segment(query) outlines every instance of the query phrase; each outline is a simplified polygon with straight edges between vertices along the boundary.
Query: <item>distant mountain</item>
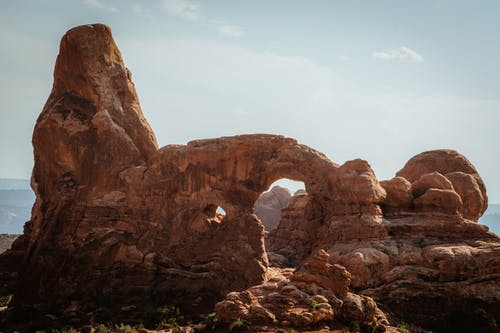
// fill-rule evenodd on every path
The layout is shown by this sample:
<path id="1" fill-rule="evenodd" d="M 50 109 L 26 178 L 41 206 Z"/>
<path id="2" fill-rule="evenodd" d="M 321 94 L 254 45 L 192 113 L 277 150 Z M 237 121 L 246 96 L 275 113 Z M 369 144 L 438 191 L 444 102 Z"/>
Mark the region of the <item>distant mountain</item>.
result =
<path id="1" fill-rule="evenodd" d="M 488 204 L 487 212 L 486 210 L 485 215 L 488 214 L 500 214 L 500 204 L 493 204 Z"/>
<path id="2" fill-rule="evenodd" d="M 0 234 L 21 234 L 23 231 L 23 224 L 31 218 L 31 209 L 35 199 L 35 195 L 31 189 L 29 180 L 23 179 L 8 179 L 0 178 Z"/>
<path id="3" fill-rule="evenodd" d="M 30 181 L 31 180 L 25 179 L 16 179 L 0 178 L 0 190 L 31 190 Z"/>
<path id="4" fill-rule="evenodd" d="M 0 206 L 25 207 L 31 207 L 35 200 L 35 196 L 32 190 L 31 189 L 27 190 L 0 190 Z"/>

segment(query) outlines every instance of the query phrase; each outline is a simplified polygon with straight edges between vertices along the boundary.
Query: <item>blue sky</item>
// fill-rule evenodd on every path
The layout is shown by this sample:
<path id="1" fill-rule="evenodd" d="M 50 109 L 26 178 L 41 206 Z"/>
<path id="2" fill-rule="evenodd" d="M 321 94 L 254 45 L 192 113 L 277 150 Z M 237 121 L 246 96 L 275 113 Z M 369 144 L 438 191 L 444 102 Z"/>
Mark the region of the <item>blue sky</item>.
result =
<path id="1" fill-rule="evenodd" d="M 274 133 L 286 135 L 321 151 L 338 164 L 356 158 L 368 159 L 379 179 L 391 178 L 411 156 L 428 149 L 449 148 L 458 150 L 471 160 L 485 180 L 491 202 L 500 203 L 500 149 L 500 42 L 500 1 L 245 1 L 215 0 L 211 1 L 163 0 L 145 2 L 101 0 L 64 1 L 38 0 L 34 1 L 1 1 L 0 9 L 0 177 L 29 178 L 32 166 L 31 136 L 34 124 L 51 89 L 53 68 L 60 38 L 70 28 L 77 25 L 99 22 L 110 26 L 127 66 L 131 69 L 143 110 L 161 145 L 186 142 L 193 139 L 245 133 Z"/>

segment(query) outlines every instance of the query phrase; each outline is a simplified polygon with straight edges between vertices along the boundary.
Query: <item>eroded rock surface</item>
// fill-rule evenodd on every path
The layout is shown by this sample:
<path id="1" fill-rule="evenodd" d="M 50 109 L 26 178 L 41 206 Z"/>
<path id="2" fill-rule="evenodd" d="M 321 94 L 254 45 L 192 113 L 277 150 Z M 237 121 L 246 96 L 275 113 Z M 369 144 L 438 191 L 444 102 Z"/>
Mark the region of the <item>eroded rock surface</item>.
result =
<path id="1" fill-rule="evenodd" d="M 252 287 L 244 291 L 229 293 L 224 300 L 216 304 L 215 311 L 222 320 L 228 323 L 241 319 L 258 330 L 268 331 L 272 328 L 281 327 L 293 327 L 297 328 L 318 327 L 321 323 L 325 324 L 337 320 L 345 320 L 358 323 L 363 330 L 378 332 L 385 332 L 389 324 L 385 315 L 370 297 L 358 295 L 348 292 L 350 280 L 350 273 L 342 266 L 330 263 L 329 255 L 325 251 L 321 250 L 303 263 L 293 272 L 274 268 L 270 269 L 271 277 L 266 283 Z"/>
<path id="2" fill-rule="evenodd" d="M 255 203 L 254 211 L 258 218 L 261 220 L 265 227 L 265 229 L 269 231 L 275 229 L 279 223 L 281 219 L 281 210 L 288 206 L 288 203 L 291 197 L 290 191 L 287 189 L 279 186 L 275 186 L 269 191 L 265 192 L 261 194 Z"/>
<path id="3" fill-rule="evenodd" d="M 124 65 L 109 28 L 98 24 L 73 28 L 63 37 L 55 69 L 53 89 L 37 122 L 33 136 L 35 161 L 32 183 L 37 199 L 23 234 L 0 259 L 0 280 L 3 291 L 14 293 L 14 299 L 2 317 L 19 320 L 19 313 L 69 312 L 92 322 L 98 308 L 125 308 L 143 302 L 175 302 L 192 312 L 210 311 L 217 301 L 216 310 L 225 321 L 243 317 L 252 323 L 305 328 L 334 320 L 355 321 L 383 332 L 388 323 L 377 302 L 399 319 L 441 329 L 455 318 L 466 318 L 473 307 L 490 318 L 500 318 L 500 239 L 476 222 L 488 206 L 485 185 L 476 170 L 466 158 L 453 150 L 428 151 L 414 157 L 390 180 L 379 182 L 367 161 L 356 159 L 339 166 L 315 150 L 283 136 L 258 134 L 190 141 L 187 145 L 171 145 L 158 149 L 155 137 L 143 116 L 128 69 Z M 281 212 L 281 221 L 264 242 L 264 225 L 254 216 L 254 205 L 260 194 L 281 177 L 304 182 L 307 193 L 297 193 Z M 266 246 L 272 263 L 279 263 L 283 268 L 270 268 Z M 217 215 L 217 207 L 222 207 L 227 215 Z"/>

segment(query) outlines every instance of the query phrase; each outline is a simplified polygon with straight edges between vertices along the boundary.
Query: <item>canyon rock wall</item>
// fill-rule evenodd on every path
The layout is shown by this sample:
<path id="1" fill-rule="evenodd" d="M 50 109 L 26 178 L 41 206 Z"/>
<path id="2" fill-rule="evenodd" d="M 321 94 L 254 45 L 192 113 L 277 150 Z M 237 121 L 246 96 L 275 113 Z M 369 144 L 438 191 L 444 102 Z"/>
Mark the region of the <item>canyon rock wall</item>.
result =
<path id="1" fill-rule="evenodd" d="M 335 312 L 349 320 L 357 318 L 367 324 L 372 320 L 383 330 L 388 322 L 373 300 L 405 319 L 434 326 L 451 313 L 476 307 L 492 316 L 499 315 L 500 239 L 476 222 L 487 207 L 486 189 L 479 174 L 465 157 L 452 150 L 429 151 L 415 156 L 390 180 L 379 182 L 369 164 L 359 158 L 338 166 L 321 153 L 292 139 L 276 135 L 257 134 L 192 141 L 185 145 L 171 145 L 158 149 L 155 137 L 142 114 L 130 73 L 125 66 L 108 27 L 97 24 L 72 28 L 62 39 L 55 69 L 53 89 L 35 127 L 33 138 L 35 161 L 31 182 L 37 199 L 23 234 L 14 244 L 13 248 L 0 256 L 2 288 L 14 291 L 13 309 L 31 307 L 42 313 L 48 309 L 71 309 L 85 313 L 110 304 L 121 306 L 163 296 L 162 301 L 177 302 L 193 311 L 199 308 L 209 309 L 218 301 L 217 311 L 228 322 L 245 313 L 250 321 L 261 317 L 272 323 L 297 320 L 301 327 L 310 320 L 315 323 L 330 320 Z M 281 177 L 304 182 L 307 193 L 296 194 L 282 213 L 281 222 L 265 241 L 264 226 L 254 214 L 254 205 L 260 194 Z M 299 267 L 296 272 L 284 275 L 269 267 L 266 245 L 272 262 Z M 279 295 L 292 292 L 287 308 L 278 307 Z M 306 304 L 314 298 L 320 313 L 311 313 Z M 222 207 L 227 215 L 217 214 L 217 207 Z"/>

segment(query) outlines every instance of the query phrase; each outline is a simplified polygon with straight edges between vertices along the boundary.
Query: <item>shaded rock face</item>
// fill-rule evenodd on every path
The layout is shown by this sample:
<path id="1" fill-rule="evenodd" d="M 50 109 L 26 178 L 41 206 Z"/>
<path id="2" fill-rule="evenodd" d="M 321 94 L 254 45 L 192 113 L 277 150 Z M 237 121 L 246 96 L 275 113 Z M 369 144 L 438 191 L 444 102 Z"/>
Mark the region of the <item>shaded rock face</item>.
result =
<path id="1" fill-rule="evenodd" d="M 422 153 L 412 158 L 395 178 L 378 183 L 385 191 L 385 198 L 375 184 L 367 193 L 374 197 L 382 198 L 378 205 L 382 210 L 382 216 L 361 210 L 361 214 L 340 214 L 330 211 L 319 225 L 313 225 L 306 215 L 307 208 L 296 209 L 295 214 L 302 217 L 294 226 L 287 218 L 284 209 L 281 223 L 268 237 L 267 246 L 273 253 L 282 254 L 281 263 L 295 264 L 307 258 L 319 248 L 327 249 L 331 261 L 345 267 L 351 275 L 351 287 L 383 304 L 385 308 L 411 322 L 416 322 L 439 331 L 476 330 L 499 316 L 500 291 L 500 240 L 483 226 L 476 223 L 483 212 L 487 200 L 484 184 L 472 165 L 460 154 L 447 150 Z M 480 324 L 470 308 L 486 314 Z M 295 252 L 289 248 L 294 243 Z M 296 244 L 308 244 L 304 248 Z"/>
<path id="2" fill-rule="evenodd" d="M 230 323 L 238 319 L 243 320 L 255 328 L 255 331 L 270 331 L 269 327 L 292 327 L 301 328 L 314 327 L 337 320 L 345 320 L 349 322 L 357 322 L 363 331 L 378 332 L 385 332 L 389 323 L 385 315 L 377 306 L 373 299 L 348 292 L 350 280 L 350 274 L 343 266 L 331 264 L 329 255 L 325 251 L 321 250 L 306 261 L 293 272 L 274 268 L 270 269 L 270 279 L 265 283 L 251 287 L 245 291 L 229 293 L 224 300 L 215 305 L 215 311 L 222 321 Z"/>
<path id="3" fill-rule="evenodd" d="M 266 238 L 266 246 L 270 262 L 275 266 L 282 267 L 295 267 L 301 260 L 306 258 L 310 253 L 313 239 L 311 233 L 311 229 L 305 215 L 307 206 L 309 202 L 309 195 L 304 191 L 300 191 L 290 199 L 287 207 L 281 210 L 281 218 L 278 227 L 270 232 Z"/>
<path id="4" fill-rule="evenodd" d="M 325 206 L 322 202 L 332 187 L 323 181 L 338 168 L 324 155 L 291 139 L 272 135 L 250 135 L 193 141 L 185 145 L 172 145 L 158 149 L 154 135 L 142 114 L 130 73 L 124 64 L 108 27 L 101 25 L 88 25 L 71 29 L 62 39 L 54 74 L 54 86 L 36 125 L 33 137 L 35 160 L 32 183 L 37 197 L 31 221 L 26 225 L 24 235 L 6 257 L 16 256 L 20 264 L 14 304 L 69 302 L 75 300 L 86 302 L 101 297 L 131 300 L 135 295 L 143 296 L 149 293 L 183 294 L 184 300 L 220 298 L 229 291 L 241 289 L 265 281 L 268 264 L 264 243 L 264 227 L 253 213 L 254 203 L 262 192 L 278 179 L 287 178 L 305 182 L 318 206 Z M 217 206 L 223 207 L 227 214 L 222 220 L 214 213 Z"/>
<path id="5" fill-rule="evenodd" d="M 256 216 L 261 220 L 264 225 L 265 229 L 269 231 L 275 229 L 279 223 L 281 218 L 281 210 L 288 206 L 288 203 L 291 197 L 290 191 L 287 189 L 279 186 L 275 186 L 269 191 L 265 192 L 261 194 L 255 203 L 254 210 Z"/>
<path id="6" fill-rule="evenodd" d="M 87 25 L 70 30 L 62 39 L 54 75 L 54 86 L 35 127 L 33 138 L 35 162 L 31 184 L 37 196 L 31 219 L 10 250 L 0 256 L 0 287 L 14 292 L 13 306 L 36 305 L 36 309 L 66 309 L 69 305 L 83 312 L 106 304 L 127 305 L 153 296 L 186 304 L 191 310 L 223 300 L 215 310 L 228 321 L 235 314 L 271 323 L 286 321 L 300 327 L 341 317 L 362 322 L 374 321 L 385 327 L 384 317 L 377 308 L 375 300 L 406 320 L 437 327 L 448 316 L 473 306 L 499 318 L 500 239 L 476 222 L 488 205 L 485 186 L 476 170 L 465 157 L 452 150 L 429 151 L 415 156 L 391 180 L 379 182 L 369 164 L 359 159 L 337 165 L 315 150 L 283 136 L 257 134 L 192 141 L 185 145 L 171 145 L 158 149 L 154 135 L 142 114 L 130 73 L 125 67 L 108 27 L 101 25 Z M 281 213 L 281 221 L 264 242 L 264 225 L 254 214 L 254 204 L 264 190 L 281 177 L 304 182 L 307 193 L 297 193 Z M 266 247 L 272 260 L 299 267 L 287 276 L 270 267 Z M 321 311 L 314 313 L 306 309 L 313 297 Z M 221 206 L 227 214 L 223 217 L 215 212 Z M 279 303 L 282 296 L 288 303 Z"/>

